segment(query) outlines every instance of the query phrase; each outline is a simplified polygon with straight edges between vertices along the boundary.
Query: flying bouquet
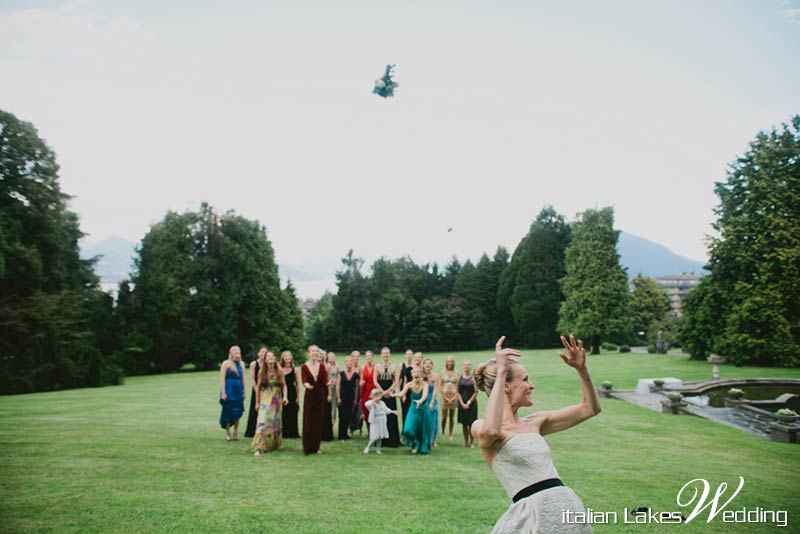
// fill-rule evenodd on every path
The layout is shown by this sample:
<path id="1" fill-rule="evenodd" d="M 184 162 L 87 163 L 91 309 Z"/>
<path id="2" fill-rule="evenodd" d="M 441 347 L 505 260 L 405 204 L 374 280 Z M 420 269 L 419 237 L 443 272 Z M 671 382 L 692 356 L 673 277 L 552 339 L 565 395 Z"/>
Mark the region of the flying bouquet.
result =
<path id="1" fill-rule="evenodd" d="M 375 81 L 375 85 L 372 92 L 384 98 L 393 97 L 395 89 L 400 85 L 392 79 L 392 70 L 394 69 L 394 65 L 386 65 L 385 73 L 382 77 Z"/>

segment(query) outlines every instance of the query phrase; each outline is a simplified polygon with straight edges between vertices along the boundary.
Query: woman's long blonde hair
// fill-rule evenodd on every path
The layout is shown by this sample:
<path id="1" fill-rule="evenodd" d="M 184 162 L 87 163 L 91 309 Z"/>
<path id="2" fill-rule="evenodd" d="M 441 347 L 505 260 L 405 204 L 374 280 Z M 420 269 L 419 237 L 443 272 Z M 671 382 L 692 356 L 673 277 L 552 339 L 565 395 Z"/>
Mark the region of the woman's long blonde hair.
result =
<path id="1" fill-rule="evenodd" d="M 229 369 L 233 371 L 236 376 L 239 376 L 238 368 L 233 357 L 234 348 L 235 349 L 239 350 L 241 356 L 241 350 L 239 346 L 234 345 L 230 347 L 228 356 L 227 361 L 229 365 Z"/>
<path id="2" fill-rule="evenodd" d="M 265 356 L 265 362 L 259 372 L 258 379 L 261 390 L 266 388 L 270 377 L 270 373 L 269 369 L 270 365 L 267 361 Z M 276 358 L 273 364 L 273 370 L 272 372 L 280 387 L 282 388 L 285 381 L 283 373 L 279 364 Z M 267 355 L 272 354 L 275 358 L 275 353 L 268 350 Z"/>

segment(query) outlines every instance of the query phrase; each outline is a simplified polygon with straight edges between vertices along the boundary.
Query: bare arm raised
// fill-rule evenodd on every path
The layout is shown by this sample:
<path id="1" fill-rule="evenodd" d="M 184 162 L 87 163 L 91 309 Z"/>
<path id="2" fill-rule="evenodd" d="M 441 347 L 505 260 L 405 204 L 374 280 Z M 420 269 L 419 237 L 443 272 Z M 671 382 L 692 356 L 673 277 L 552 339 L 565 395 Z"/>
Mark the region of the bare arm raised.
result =
<path id="1" fill-rule="evenodd" d="M 505 335 L 498 340 L 495 348 L 496 376 L 485 410 L 485 415 L 483 419 L 475 422 L 472 427 L 472 433 L 478 442 L 481 449 L 489 449 L 505 441 L 506 436 L 502 429 L 504 414 L 507 402 L 505 396 L 505 387 L 507 379 L 509 356 L 521 356 L 520 351 L 501 347 L 505 340 Z"/>
<path id="2" fill-rule="evenodd" d="M 572 334 L 569 340 L 561 336 L 562 343 L 567 351 L 567 354 L 559 353 L 559 355 L 566 364 L 576 369 L 581 380 L 583 397 L 581 403 L 557 410 L 538 412 L 525 419 L 531 420 L 541 418 L 540 433 L 544 435 L 564 430 L 576 425 L 600 413 L 601 409 L 600 401 L 586 365 L 585 350 L 581 339 L 576 342 Z"/>

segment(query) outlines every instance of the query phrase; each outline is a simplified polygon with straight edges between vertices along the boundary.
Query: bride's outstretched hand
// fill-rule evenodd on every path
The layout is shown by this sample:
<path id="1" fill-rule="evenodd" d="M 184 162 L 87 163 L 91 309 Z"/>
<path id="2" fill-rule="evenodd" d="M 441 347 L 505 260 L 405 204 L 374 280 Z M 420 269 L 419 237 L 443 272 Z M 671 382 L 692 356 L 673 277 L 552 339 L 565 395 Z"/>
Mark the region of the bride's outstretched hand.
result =
<path id="1" fill-rule="evenodd" d="M 496 342 L 495 353 L 495 360 L 497 365 L 503 367 L 507 364 L 509 356 L 513 356 L 520 357 L 521 355 L 520 351 L 516 350 L 517 349 L 504 348 L 502 346 L 507 336 L 503 336 Z"/>
<path id="2" fill-rule="evenodd" d="M 562 334 L 561 341 L 567 351 L 567 355 L 560 351 L 559 355 L 566 364 L 578 370 L 586 368 L 586 361 L 585 357 L 586 351 L 581 340 L 575 341 L 574 335 L 570 335 L 569 341 Z"/>

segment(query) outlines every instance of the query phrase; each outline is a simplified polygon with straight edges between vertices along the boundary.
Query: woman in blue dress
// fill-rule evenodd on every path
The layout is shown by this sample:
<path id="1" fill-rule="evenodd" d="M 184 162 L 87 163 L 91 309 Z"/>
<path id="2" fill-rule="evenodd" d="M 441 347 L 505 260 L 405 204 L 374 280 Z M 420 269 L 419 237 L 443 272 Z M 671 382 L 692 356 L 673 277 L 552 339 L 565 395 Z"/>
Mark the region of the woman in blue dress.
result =
<path id="1" fill-rule="evenodd" d="M 439 421 L 438 410 L 438 386 L 439 378 L 438 374 L 433 371 L 433 362 L 430 358 L 423 361 L 423 379 L 429 384 L 429 397 L 427 401 L 427 405 L 429 410 L 428 419 L 431 429 L 429 434 L 431 441 L 431 447 L 437 447 L 436 438 L 438 434 Z"/>
<path id="2" fill-rule="evenodd" d="M 411 453 L 415 454 L 420 453 L 425 454 L 429 453 L 431 440 L 430 436 L 431 426 L 428 420 L 429 411 L 426 405 L 430 385 L 422 380 L 422 371 L 418 366 L 411 369 L 412 380 L 406 384 L 400 392 L 393 396 L 401 397 L 401 401 L 405 400 L 407 394 L 410 399 L 409 410 L 404 422 L 402 436 L 406 445 L 412 448 Z"/>
<path id="3" fill-rule="evenodd" d="M 222 409 L 219 422 L 221 427 L 226 430 L 226 441 L 235 441 L 239 440 L 238 433 L 239 422 L 244 410 L 244 402 L 246 395 L 245 375 L 239 346 L 232 346 L 229 351 L 228 359 L 221 364 L 220 377 L 220 402 Z M 230 430 L 232 425 L 235 429 L 232 437 Z"/>

